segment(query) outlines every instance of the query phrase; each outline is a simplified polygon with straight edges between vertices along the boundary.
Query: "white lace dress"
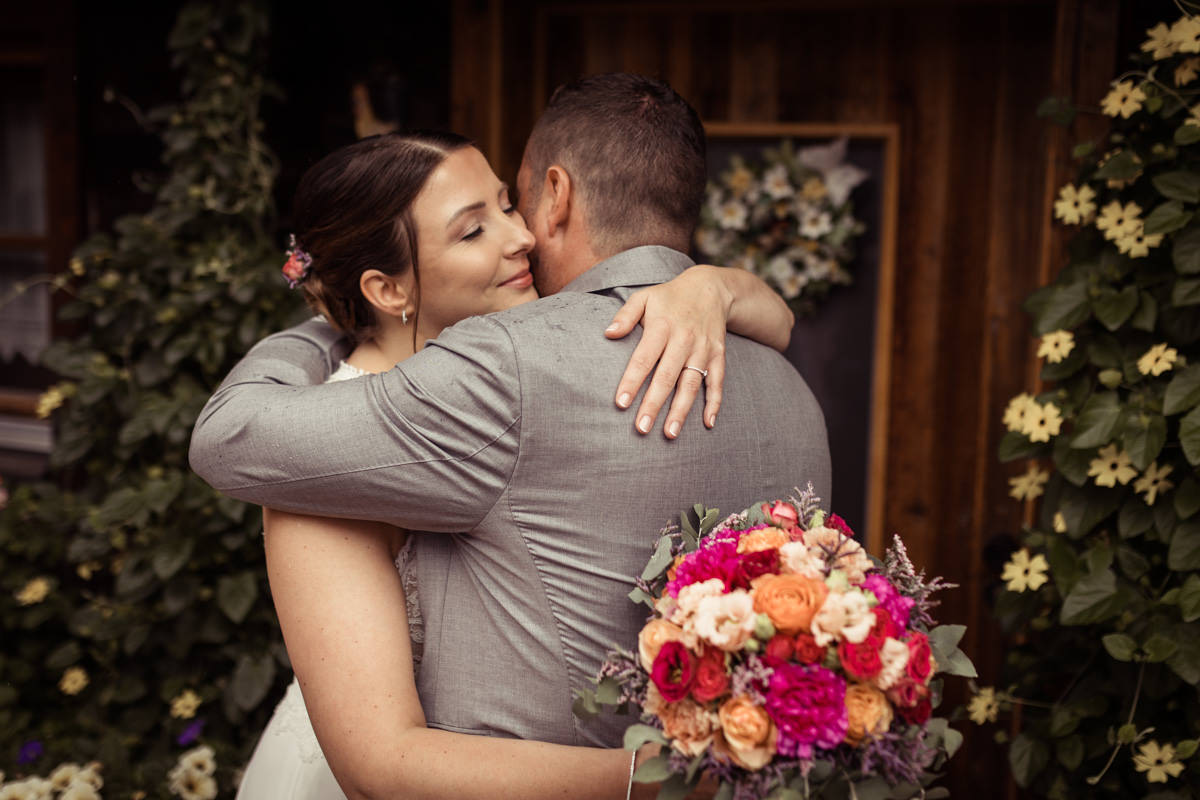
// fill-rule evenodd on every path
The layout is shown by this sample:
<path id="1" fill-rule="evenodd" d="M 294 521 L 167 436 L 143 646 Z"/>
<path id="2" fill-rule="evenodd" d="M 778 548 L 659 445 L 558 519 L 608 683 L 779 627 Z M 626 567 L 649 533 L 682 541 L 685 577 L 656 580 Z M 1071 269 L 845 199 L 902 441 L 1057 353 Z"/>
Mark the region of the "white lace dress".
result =
<path id="1" fill-rule="evenodd" d="M 308 716 L 298 681 L 293 679 L 262 735 L 246 768 L 237 795 L 238 800 L 346 800 L 325 759 Z M 409 539 L 396 557 L 396 566 L 402 576 L 411 638 L 413 642 L 414 671 L 418 668 L 423 647 L 423 627 L 417 595 L 416 578 Z M 330 376 L 329 381 L 347 380 L 368 374 L 343 361 L 339 368 Z"/>

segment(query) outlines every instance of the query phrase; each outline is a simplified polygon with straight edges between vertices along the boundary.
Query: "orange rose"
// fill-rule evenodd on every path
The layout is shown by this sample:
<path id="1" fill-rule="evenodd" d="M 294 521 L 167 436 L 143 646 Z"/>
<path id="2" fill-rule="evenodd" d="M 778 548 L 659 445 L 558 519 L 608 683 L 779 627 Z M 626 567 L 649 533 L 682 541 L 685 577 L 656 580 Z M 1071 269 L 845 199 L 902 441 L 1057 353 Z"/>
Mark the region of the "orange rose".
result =
<path id="1" fill-rule="evenodd" d="M 667 572 L 667 577 L 669 581 L 675 580 L 678 567 L 686 558 L 686 554 L 679 554 L 673 561 Z"/>
<path id="2" fill-rule="evenodd" d="M 748 696 L 742 695 L 727 700 L 721 707 L 718 713 L 721 729 L 714 743 L 715 751 L 727 757 L 739 766 L 751 770 L 758 770 L 768 764 L 775 753 L 777 736 L 777 729 L 763 708 L 757 705 Z"/>
<path id="3" fill-rule="evenodd" d="M 693 758 L 705 751 L 712 742 L 718 726 L 717 715 L 688 698 L 675 702 L 666 702 L 652 683 L 647 688 L 646 710 L 657 715 L 662 722 L 664 734 L 671 740 L 671 745 L 675 750 Z"/>
<path id="4" fill-rule="evenodd" d="M 828 590 L 824 582 L 796 574 L 782 575 L 765 575 L 753 581 L 754 611 L 766 614 L 779 632 L 790 635 L 809 631 L 813 617 L 824 603 Z"/>
<path id="5" fill-rule="evenodd" d="M 791 541 L 790 536 L 782 530 L 773 526 L 744 534 L 738 542 L 737 552 L 741 554 L 752 552 L 757 552 L 770 549 L 777 549 Z"/>
<path id="6" fill-rule="evenodd" d="M 682 628 L 664 619 L 656 618 L 648 622 L 639 634 L 638 641 L 639 658 L 644 669 L 650 671 L 659 652 L 664 644 L 671 641 L 676 641 L 686 643 L 686 638 Z"/>
<path id="7" fill-rule="evenodd" d="M 885 695 L 877 689 L 866 684 L 854 683 L 847 687 L 845 698 L 848 716 L 848 728 L 844 739 L 846 743 L 856 746 L 865 738 L 885 732 L 889 729 L 893 719 L 893 710 Z"/>

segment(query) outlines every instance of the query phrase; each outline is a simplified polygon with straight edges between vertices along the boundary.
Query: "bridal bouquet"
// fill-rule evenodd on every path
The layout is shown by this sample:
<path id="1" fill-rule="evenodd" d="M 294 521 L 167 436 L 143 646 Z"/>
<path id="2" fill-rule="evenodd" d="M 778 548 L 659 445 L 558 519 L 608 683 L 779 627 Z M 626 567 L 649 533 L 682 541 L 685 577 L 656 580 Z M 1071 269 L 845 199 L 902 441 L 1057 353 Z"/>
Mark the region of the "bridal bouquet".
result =
<path id="1" fill-rule="evenodd" d="M 963 626 L 933 626 L 930 594 L 949 585 L 916 572 L 897 537 L 881 563 L 867 555 L 843 520 L 820 510 L 811 488 L 789 500 L 761 503 L 719 522 L 717 511 L 699 507 L 665 530 L 630 599 L 648 604 L 653 613 L 638 637 L 636 652 L 614 650 L 602 666 L 595 688 L 578 694 L 577 713 L 598 714 L 601 705 L 633 706 L 643 721 L 626 731 L 625 746 L 633 750 L 650 740 L 664 745 L 662 754 L 640 766 L 634 780 L 663 783 L 659 799 L 684 797 L 705 771 L 720 781 L 719 799 L 853 797 L 860 799 L 946 796 L 944 790 L 927 788 L 962 736 L 931 715 L 940 698 L 939 673 L 974 677 L 973 665 L 957 646 Z"/>

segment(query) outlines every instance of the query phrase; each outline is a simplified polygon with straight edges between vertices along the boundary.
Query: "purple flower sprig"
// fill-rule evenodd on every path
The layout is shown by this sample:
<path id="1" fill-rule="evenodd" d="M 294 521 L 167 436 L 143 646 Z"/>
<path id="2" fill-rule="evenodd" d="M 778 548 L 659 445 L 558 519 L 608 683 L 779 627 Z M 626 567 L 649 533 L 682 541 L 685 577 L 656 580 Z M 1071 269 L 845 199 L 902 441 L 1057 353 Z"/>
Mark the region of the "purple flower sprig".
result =
<path id="1" fill-rule="evenodd" d="M 20 765 L 26 765 L 31 764 L 39 759 L 45 752 L 42 742 L 35 740 L 29 740 L 22 744 L 18 754 L 17 763 Z"/>

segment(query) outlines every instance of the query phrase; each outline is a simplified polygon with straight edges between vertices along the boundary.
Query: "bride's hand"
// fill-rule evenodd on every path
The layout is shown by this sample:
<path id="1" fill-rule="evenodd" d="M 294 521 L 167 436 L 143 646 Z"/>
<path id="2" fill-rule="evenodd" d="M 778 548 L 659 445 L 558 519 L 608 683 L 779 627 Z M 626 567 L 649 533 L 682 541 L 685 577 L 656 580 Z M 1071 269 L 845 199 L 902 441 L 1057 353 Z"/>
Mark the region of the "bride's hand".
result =
<path id="1" fill-rule="evenodd" d="M 627 409 L 647 377 L 654 373 L 635 418 L 636 430 L 647 434 L 672 391 L 676 390 L 663 429 L 668 439 L 676 437 L 703 384 L 707 390 L 702 418 L 706 427 L 712 428 L 721 405 L 725 366 L 725 339 L 726 329 L 782 350 L 787 346 L 794 319 L 784 300 L 757 277 L 743 270 L 697 264 L 669 282 L 633 292 L 605 332 L 609 338 L 621 338 L 633 330 L 640 320 L 644 332 L 617 387 L 616 404 Z"/>

